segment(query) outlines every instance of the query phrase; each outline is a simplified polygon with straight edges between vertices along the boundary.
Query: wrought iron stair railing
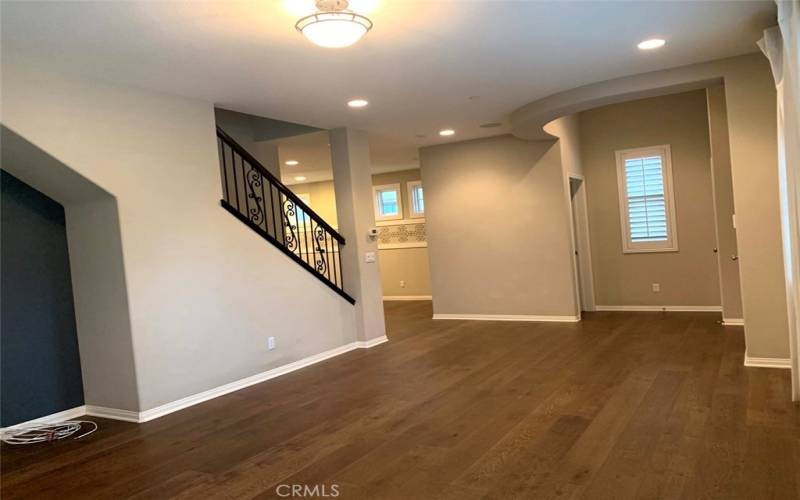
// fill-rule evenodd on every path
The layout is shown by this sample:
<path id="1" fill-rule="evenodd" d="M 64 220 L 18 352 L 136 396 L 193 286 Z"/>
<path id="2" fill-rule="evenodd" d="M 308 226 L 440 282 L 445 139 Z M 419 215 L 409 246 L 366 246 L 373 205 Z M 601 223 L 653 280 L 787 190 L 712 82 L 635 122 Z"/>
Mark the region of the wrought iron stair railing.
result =
<path id="1" fill-rule="evenodd" d="M 311 273 L 353 305 L 356 301 L 344 291 L 340 251 L 345 242 L 344 238 L 257 160 L 225 132 L 217 126 L 217 135 L 223 192 L 222 207 Z"/>

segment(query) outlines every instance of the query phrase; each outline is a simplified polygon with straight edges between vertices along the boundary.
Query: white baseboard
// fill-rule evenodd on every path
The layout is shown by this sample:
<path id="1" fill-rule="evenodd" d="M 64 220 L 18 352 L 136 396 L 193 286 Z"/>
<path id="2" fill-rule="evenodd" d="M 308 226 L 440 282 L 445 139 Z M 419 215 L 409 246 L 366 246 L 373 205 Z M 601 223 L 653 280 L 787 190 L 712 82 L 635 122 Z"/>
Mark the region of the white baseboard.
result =
<path id="1" fill-rule="evenodd" d="M 359 341 L 355 342 L 357 348 L 369 348 L 388 342 L 388 338 L 384 335 L 383 336 L 374 338 L 366 341 Z"/>
<path id="2" fill-rule="evenodd" d="M 132 420 L 140 423 L 149 421 L 160 417 L 212 399 L 280 376 L 320 362 L 359 348 L 370 348 L 388 342 L 386 335 L 369 340 L 352 342 L 348 344 L 304 358 L 300 360 L 214 388 L 159 406 L 138 413 L 136 420 Z M 107 412 L 104 416 L 108 418 L 116 418 Z M 117 418 L 123 420 L 127 418 Z"/>
<path id="3" fill-rule="evenodd" d="M 217 387 L 164 404 L 139 413 L 139 422 L 145 422 L 215 398 L 280 376 L 345 353 L 358 348 L 356 341 L 348 344 L 269 370 Z"/>
<path id="4" fill-rule="evenodd" d="M 503 315 L 481 314 L 442 314 L 438 313 L 433 315 L 433 320 L 466 320 L 489 321 L 515 321 L 538 322 L 577 322 L 581 320 L 576 316 L 557 316 L 535 315 Z"/>
<path id="5" fill-rule="evenodd" d="M 745 351 L 744 364 L 747 367 L 776 368 L 791 369 L 791 358 L 768 358 L 750 357 Z"/>
<path id="6" fill-rule="evenodd" d="M 742 318 L 723 318 L 722 323 L 725 326 L 744 326 L 744 319 Z"/>
<path id="7" fill-rule="evenodd" d="M 97 417 L 136 423 L 140 421 L 139 417 L 141 413 L 134 411 L 103 407 L 91 405 L 85 405 L 85 415 Z"/>
<path id="8" fill-rule="evenodd" d="M 359 348 L 370 348 L 388 342 L 386 335 L 369 340 L 353 342 L 288 364 L 193 395 L 147 410 L 140 412 L 89 405 L 82 406 L 7 427 L 0 430 L 4 431 L 35 423 L 53 423 L 76 418 L 86 415 L 91 416 L 137 423 L 143 423 L 180 410 L 209 400 L 280 376 Z"/>
<path id="9" fill-rule="evenodd" d="M 722 306 L 684 306 L 662 305 L 657 305 L 653 306 L 649 305 L 596 305 L 596 311 L 628 311 L 633 312 L 637 311 L 648 312 L 661 312 L 665 311 L 670 312 L 722 312 Z"/>
<path id="10" fill-rule="evenodd" d="M 81 417 L 86 414 L 86 406 L 79 406 L 77 407 L 65 410 L 38 418 L 23 422 L 3 428 L 0 428 L 0 432 L 11 430 L 26 426 L 33 424 L 48 424 L 61 422 Z"/>
<path id="11" fill-rule="evenodd" d="M 432 295 L 420 295 L 418 296 L 383 296 L 383 301 L 423 301 L 427 300 L 428 301 L 432 300 Z"/>

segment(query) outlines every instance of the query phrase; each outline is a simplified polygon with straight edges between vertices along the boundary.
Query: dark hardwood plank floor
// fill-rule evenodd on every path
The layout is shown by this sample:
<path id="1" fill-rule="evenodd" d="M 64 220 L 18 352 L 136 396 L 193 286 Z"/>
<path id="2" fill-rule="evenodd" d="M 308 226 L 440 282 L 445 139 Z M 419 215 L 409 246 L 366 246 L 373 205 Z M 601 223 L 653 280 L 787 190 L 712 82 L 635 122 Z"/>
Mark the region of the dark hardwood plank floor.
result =
<path id="1" fill-rule="evenodd" d="M 0 486 L 3 499 L 30 498 L 277 498 L 291 491 L 280 484 L 318 486 L 317 497 L 337 491 L 341 499 L 603 498 L 778 499 L 800 498 L 800 406 L 791 403 L 788 370 L 744 368 L 742 328 L 719 326 L 713 313 L 592 313 L 579 324 L 496 322 L 432 321 L 430 302 L 395 302 L 386 304 L 389 343 L 369 350 L 359 350 L 141 425 L 98 419 L 100 430 L 85 440 L 28 446 L 2 446 Z"/>

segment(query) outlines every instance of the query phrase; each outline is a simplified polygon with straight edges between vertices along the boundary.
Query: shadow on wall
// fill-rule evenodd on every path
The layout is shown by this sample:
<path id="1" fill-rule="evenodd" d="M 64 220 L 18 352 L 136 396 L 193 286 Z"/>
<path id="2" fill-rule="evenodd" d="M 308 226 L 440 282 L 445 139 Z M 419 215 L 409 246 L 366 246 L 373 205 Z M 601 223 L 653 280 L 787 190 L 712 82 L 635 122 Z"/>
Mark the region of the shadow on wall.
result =
<path id="1" fill-rule="evenodd" d="M 140 409 L 135 372 L 127 291 L 124 269 L 118 209 L 116 199 L 107 192 L 3 125 L 1 130 L 2 152 L 2 169 L 64 206 L 66 233 L 74 299 L 84 398 L 87 405 L 133 410 Z"/>

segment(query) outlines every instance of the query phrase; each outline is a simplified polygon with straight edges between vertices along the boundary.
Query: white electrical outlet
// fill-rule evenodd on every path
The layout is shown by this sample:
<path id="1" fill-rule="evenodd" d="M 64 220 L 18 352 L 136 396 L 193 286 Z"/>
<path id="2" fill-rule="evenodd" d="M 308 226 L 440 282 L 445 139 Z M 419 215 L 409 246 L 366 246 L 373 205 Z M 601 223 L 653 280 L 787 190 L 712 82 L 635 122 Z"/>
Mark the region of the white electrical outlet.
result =
<path id="1" fill-rule="evenodd" d="M 660 284 L 658 283 L 653 283 L 652 286 L 652 291 L 655 292 L 660 292 Z"/>
<path id="2" fill-rule="evenodd" d="M 274 350 L 276 347 L 275 337 L 269 337 L 268 340 L 268 349 L 270 350 Z"/>
<path id="3" fill-rule="evenodd" d="M 405 288 L 405 282 L 404 280 L 400 280 L 399 285 L 401 288 Z"/>

